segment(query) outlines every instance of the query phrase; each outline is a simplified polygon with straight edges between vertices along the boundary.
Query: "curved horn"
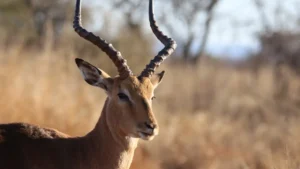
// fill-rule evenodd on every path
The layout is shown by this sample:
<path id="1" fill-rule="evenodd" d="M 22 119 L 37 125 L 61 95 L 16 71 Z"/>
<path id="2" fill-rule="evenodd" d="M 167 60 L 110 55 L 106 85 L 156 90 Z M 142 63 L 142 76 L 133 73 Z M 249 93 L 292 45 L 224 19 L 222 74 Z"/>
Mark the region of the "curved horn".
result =
<path id="1" fill-rule="evenodd" d="M 106 53 L 116 66 L 118 70 L 119 74 L 119 76 L 123 79 L 127 78 L 130 75 L 132 75 L 132 72 L 127 64 L 126 60 L 122 57 L 121 53 L 114 48 L 112 44 L 109 43 L 100 37 L 96 36 L 91 32 L 89 32 L 82 27 L 81 18 L 81 0 L 77 0 L 76 3 L 75 14 L 73 23 L 73 27 L 74 29 L 80 36 L 89 41 L 100 48 L 102 51 Z"/>
<path id="2" fill-rule="evenodd" d="M 150 26 L 152 30 L 155 35 L 165 46 L 154 58 L 154 59 L 150 61 L 150 62 L 142 72 L 140 75 L 140 77 L 151 77 L 154 73 L 156 68 L 158 68 L 161 63 L 169 56 L 174 52 L 177 46 L 176 41 L 163 34 L 163 32 L 159 30 L 158 26 L 154 18 L 153 7 L 153 1 L 151 0 L 149 0 L 149 16 Z"/>

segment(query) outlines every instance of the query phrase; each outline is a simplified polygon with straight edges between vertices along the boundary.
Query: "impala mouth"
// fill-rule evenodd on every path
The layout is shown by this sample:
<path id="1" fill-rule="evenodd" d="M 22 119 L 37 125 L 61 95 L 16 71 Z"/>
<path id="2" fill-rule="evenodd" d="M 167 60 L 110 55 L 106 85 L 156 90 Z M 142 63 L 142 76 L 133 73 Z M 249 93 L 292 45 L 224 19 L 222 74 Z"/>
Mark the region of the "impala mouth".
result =
<path id="1" fill-rule="evenodd" d="M 149 141 L 149 140 L 153 140 L 154 137 L 158 134 L 157 130 L 149 130 L 151 131 L 147 130 L 149 131 L 139 131 L 138 134 L 141 139 Z"/>
<path id="2" fill-rule="evenodd" d="M 145 132 L 138 132 L 139 137 L 144 140 L 152 140 L 154 137 L 155 136 L 151 133 L 152 134 Z"/>

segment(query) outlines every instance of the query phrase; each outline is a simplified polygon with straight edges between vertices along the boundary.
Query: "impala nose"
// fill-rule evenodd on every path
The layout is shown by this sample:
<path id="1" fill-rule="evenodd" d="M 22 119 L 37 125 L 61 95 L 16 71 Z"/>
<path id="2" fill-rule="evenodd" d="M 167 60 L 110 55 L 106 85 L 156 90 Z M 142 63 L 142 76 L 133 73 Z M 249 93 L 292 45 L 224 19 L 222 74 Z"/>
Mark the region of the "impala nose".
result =
<path id="1" fill-rule="evenodd" d="M 138 133 L 140 137 L 141 138 L 145 140 L 151 140 L 155 137 L 154 136 L 158 135 L 159 129 L 158 130 L 158 125 L 156 123 L 150 122 L 144 122 L 139 125 Z"/>
<path id="2" fill-rule="evenodd" d="M 157 125 L 153 123 L 146 122 L 144 123 L 145 125 L 148 129 L 152 129 L 153 130 L 157 128 Z"/>

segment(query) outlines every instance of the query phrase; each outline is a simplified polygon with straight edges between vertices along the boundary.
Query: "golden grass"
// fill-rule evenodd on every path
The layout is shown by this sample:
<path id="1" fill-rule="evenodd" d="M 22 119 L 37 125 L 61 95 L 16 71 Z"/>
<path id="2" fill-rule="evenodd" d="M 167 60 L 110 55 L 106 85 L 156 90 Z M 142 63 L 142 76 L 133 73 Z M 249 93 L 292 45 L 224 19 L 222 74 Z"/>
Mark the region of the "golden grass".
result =
<path id="1" fill-rule="evenodd" d="M 154 107 L 161 129 L 159 136 L 153 142 L 141 142 L 141 147 L 137 150 L 132 169 L 237 169 L 241 168 L 258 169 L 296 169 L 300 167 L 300 125 L 299 121 L 300 99 L 300 79 L 287 69 L 283 69 L 286 85 L 283 96 L 275 96 L 279 89 L 271 68 L 265 67 L 255 74 L 250 70 L 244 69 L 236 69 L 205 61 L 196 68 L 185 66 L 172 65 L 163 67 L 167 72 L 162 84 L 156 92 L 157 99 L 154 103 Z M 59 51 L 51 52 L 22 51 L 17 48 L 0 49 L 0 123 L 17 122 L 28 122 L 58 129 L 72 135 L 82 135 L 88 132 L 95 124 L 99 116 L 105 97 L 104 92 L 88 85 L 83 81 L 74 63 L 74 56 L 72 52 L 66 54 Z M 97 64 L 96 59 L 91 61 L 100 67 L 106 63 Z"/>

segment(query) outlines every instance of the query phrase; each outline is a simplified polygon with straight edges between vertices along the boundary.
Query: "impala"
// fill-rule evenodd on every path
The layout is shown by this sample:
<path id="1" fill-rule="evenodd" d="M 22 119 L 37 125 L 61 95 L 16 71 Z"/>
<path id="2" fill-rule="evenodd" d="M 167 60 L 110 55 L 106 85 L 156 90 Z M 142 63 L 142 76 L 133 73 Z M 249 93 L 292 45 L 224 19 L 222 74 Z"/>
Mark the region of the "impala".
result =
<path id="1" fill-rule="evenodd" d="M 77 0 L 73 27 L 78 34 L 83 38 L 91 42 L 105 52 L 117 67 L 119 75 L 115 77 L 111 77 L 102 70 L 83 60 L 77 58 L 75 61 L 82 74 L 85 81 L 91 85 L 102 88 L 106 92 L 107 96 L 101 115 L 93 130 L 86 135 L 81 137 L 70 137 L 65 134 L 55 130 L 23 123 L 3 124 L 0 125 L 0 168 L 3 169 L 128 169 L 132 161 L 134 153 L 139 139 L 148 140 L 152 140 L 158 133 L 158 125 L 152 110 L 152 100 L 154 97 L 153 91 L 159 84 L 163 78 L 164 72 L 156 74 L 154 72 L 159 65 L 170 55 L 173 53 L 176 47 L 176 43 L 173 39 L 169 38 L 160 31 L 154 19 L 153 8 L 153 1 L 149 0 L 149 15 L 150 25 L 154 34 L 165 46 L 154 58 L 138 76 L 133 75 L 121 53 L 116 50 L 111 44 L 84 29 L 81 25 L 81 0 Z"/>

